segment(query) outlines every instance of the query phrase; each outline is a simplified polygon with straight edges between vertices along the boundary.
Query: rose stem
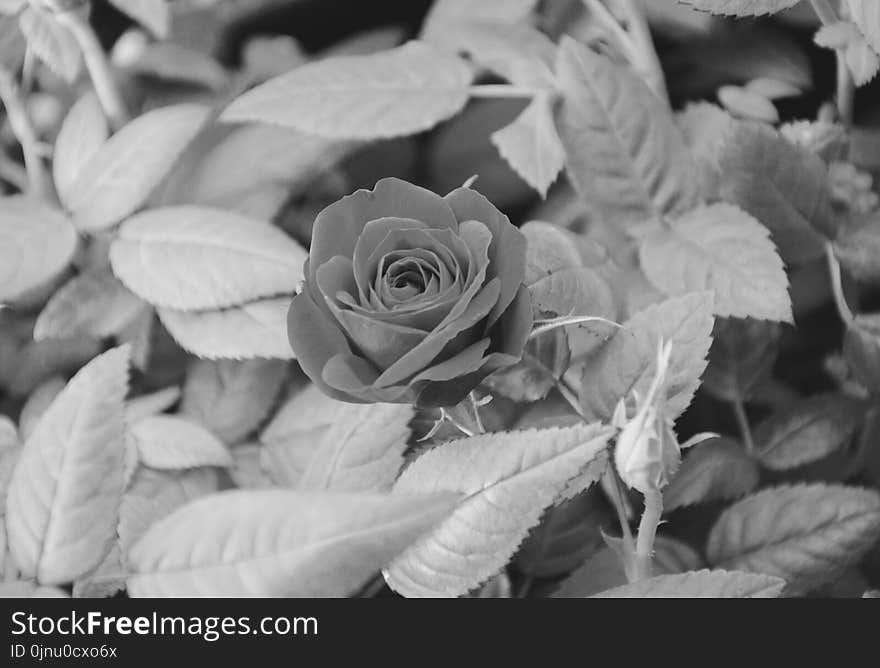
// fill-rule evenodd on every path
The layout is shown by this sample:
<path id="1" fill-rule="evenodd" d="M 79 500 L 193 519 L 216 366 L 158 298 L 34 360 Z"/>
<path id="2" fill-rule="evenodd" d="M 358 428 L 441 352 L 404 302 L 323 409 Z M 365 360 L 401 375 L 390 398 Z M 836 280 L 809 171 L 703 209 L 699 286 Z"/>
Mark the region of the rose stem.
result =
<path id="1" fill-rule="evenodd" d="M 835 304 L 841 319 L 847 327 L 851 327 L 854 322 L 854 314 L 848 305 L 843 291 L 841 271 L 841 268 L 836 256 L 831 241 L 825 243 L 825 250 L 829 271 L 831 286 Z"/>
<path id="2" fill-rule="evenodd" d="M 4 68 L 0 68 L 0 98 L 5 108 L 10 125 L 21 146 L 28 178 L 28 193 L 38 197 L 45 197 L 48 193 L 48 180 L 44 165 L 40 157 L 37 138 L 18 88 L 11 73 Z"/>
<path id="3" fill-rule="evenodd" d="M 662 493 L 658 490 L 648 490 L 645 494 L 645 506 L 638 531 L 636 554 L 636 580 L 647 579 L 652 576 L 652 562 L 653 550 L 657 529 L 662 515 L 663 505 Z"/>
<path id="4" fill-rule="evenodd" d="M 756 449 L 750 425 L 742 397 L 737 395 L 730 403 L 734 413 L 747 455 L 754 456 Z"/>
<path id="5" fill-rule="evenodd" d="M 126 124 L 130 117 L 117 87 L 115 79 L 105 53 L 91 25 L 83 14 L 78 9 L 62 12 L 55 15 L 58 22 L 69 30 L 79 45 L 97 96 L 112 127 L 117 130 Z"/>

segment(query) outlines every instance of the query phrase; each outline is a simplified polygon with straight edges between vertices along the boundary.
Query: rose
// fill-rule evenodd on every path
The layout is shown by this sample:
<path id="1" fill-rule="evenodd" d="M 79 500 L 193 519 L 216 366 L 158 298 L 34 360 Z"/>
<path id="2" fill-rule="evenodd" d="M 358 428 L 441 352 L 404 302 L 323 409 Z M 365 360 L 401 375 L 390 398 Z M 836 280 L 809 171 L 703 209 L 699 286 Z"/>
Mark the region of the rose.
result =
<path id="1" fill-rule="evenodd" d="M 360 190 L 325 208 L 315 220 L 304 288 L 293 300 L 288 317 L 289 341 L 303 370 L 320 389 L 333 398 L 351 402 L 411 403 L 424 407 L 452 406 L 460 401 L 490 373 L 519 362 L 532 325 L 530 298 L 522 283 L 525 267 L 525 237 L 485 197 L 468 188 L 459 188 L 444 197 L 396 178 L 380 180 L 372 191 Z"/>

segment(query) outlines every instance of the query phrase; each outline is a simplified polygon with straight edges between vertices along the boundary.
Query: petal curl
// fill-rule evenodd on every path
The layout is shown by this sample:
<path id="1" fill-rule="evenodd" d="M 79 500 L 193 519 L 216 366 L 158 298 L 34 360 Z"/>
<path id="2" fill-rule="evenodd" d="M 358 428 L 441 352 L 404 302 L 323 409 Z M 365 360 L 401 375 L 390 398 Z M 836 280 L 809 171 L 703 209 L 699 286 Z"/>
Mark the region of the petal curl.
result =
<path id="1" fill-rule="evenodd" d="M 315 304 L 309 292 L 305 290 L 293 299 L 288 314 L 288 336 L 290 344 L 303 371 L 325 394 L 341 401 L 358 402 L 354 397 L 329 386 L 323 381 L 322 372 L 328 360 L 339 354 L 350 354 L 350 346 L 336 323 Z"/>
<path id="2" fill-rule="evenodd" d="M 350 354 L 339 354 L 330 359 L 324 368 L 322 380 L 336 390 L 346 395 L 355 397 L 361 402 L 408 403 L 411 399 L 411 391 L 406 387 L 377 388 L 374 384 L 377 372 L 370 364 L 363 359 Z"/>
<path id="3" fill-rule="evenodd" d="M 525 271 L 526 239 L 519 229 L 510 223 L 509 219 L 481 194 L 469 188 L 458 188 L 447 195 L 445 199 L 452 209 L 459 223 L 468 220 L 475 220 L 483 223 L 491 230 L 493 239 L 489 250 L 490 264 L 488 277 L 497 277 L 501 280 L 502 290 L 498 303 L 489 318 L 489 323 L 494 323 L 512 302 L 523 280 Z"/>

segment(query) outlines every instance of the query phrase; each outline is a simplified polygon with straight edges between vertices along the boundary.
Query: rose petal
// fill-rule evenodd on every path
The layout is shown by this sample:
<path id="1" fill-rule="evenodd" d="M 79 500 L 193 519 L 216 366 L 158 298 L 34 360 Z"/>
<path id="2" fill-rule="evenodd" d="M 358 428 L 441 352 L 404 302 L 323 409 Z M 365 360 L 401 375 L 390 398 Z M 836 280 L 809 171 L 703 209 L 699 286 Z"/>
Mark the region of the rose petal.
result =
<path id="1" fill-rule="evenodd" d="M 497 304 L 489 318 L 490 324 L 495 321 L 513 300 L 524 277 L 525 267 L 526 239 L 518 229 L 510 223 L 509 219 L 487 200 L 484 196 L 469 188 L 458 188 L 447 195 L 445 199 L 452 209 L 459 223 L 468 220 L 474 220 L 484 223 L 492 233 L 493 240 L 489 250 L 490 264 L 488 277 L 498 277 L 501 281 L 502 291 Z"/>
<path id="2" fill-rule="evenodd" d="M 324 368 L 322 378 L 324 382 L 345 395 L 353 396 L 364 402 L 386 402 L 391 403 L 408 402 L 410 397 L 410 391 L 408 387 L 376 388 L 373 382 L 376 377 L 376 370 L 367 362 L 363 359 L 350 354 L 339 354 L 330 359 Z"/>
<path id="3" fill-rule="evenodd" d="M 386 178 L 377 182 L 373 190 L 359 190 L 328 206 L 318 214 L 314 225 L 310 253 L 310 265 L 312 273 L 308 276 L 313 279 L 318 267 L 335 255 L 341 255 L 352 258 L 357 241 L 367 223 L 378 218 L 391 217 L 411 218 L 420 221 L 433 228 L 448 228 L 456 231 L 458 225 L 455 217 L 443 198 L 428 190 L 395 178 Z"/>
<path id="4" fill-rule="evenodd" d="M 345 337 L 337 324 L 316 305 L 308 292 L 304 291 L 293 299 L 288 314 L 288 335 L 290 344 L 304 372 L 325 394 L 342 401 L 356 401 L 351 397 L 329 386 L 322 380 L 322 373 L 327 361 L 337 355 L 350 353 L 350 348 Z"/>
<path id="5" fill-rule="evenodd" d="M 428 333 L 421 330 L 379 321 L 353 311 L 337 309 L 337 315 L 351 341 L 361 354 L 380 369 L 389 367 L 406 352 L 414 348 L 425 339 Z"/>
<path id="6" fill-rule="evenodd" d="M 428 227 L 426 223 L 411 218 L 391 217 L 388 216 L 369 221 L 364 225 L 363 230 L 355 244 L 352 260 L 355 268 L 355 275 L 360 291 L 361 300 L 365 300 L 368 287 L 373 279 L 367 268 L 369 258 L 392 231 L 408 229 L 424 229 Z"/>
<path id="7" fill-rule="evenodd" d="M 385 370 L 374 383 L 378 387 L 388 387 L 402 382 L 431 365 L 444 349 L 457 335 L 474 327 L 492 311 L 500 293 L 501 287 L 498 279 L 493 279 L 472 299 L 463 313 L 446 325 L 431 332 L 423 342 L 405 354 L 396 362 Z"/>

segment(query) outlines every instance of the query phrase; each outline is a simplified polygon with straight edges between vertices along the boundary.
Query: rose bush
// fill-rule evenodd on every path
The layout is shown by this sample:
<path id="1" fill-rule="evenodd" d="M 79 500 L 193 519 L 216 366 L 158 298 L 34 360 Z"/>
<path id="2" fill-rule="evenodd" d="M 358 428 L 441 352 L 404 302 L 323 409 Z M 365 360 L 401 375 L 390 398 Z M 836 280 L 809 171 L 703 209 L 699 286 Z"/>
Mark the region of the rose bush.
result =
<path id="1" fill-rule="evenodd" d="M 360 190 L 323 209 L 315 221 L 304 287 L 292 302 L 288 318 L 289 341 L 305 373 L 327 394 L 342 401 L 411 403 L 425 407 L 450 406 L 459 402 L 490 373 L 518 362 L 531 329 L 532 317 L 528 291 L 523 285 L 526 239 L 494 205 L 470 188 L 458 188 L 444 197 L 401 180 L 390 178 L 379 181 L 372 191 Z"/>

